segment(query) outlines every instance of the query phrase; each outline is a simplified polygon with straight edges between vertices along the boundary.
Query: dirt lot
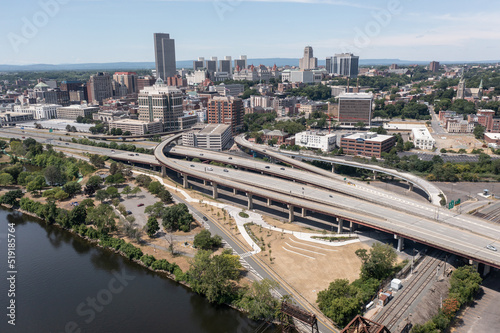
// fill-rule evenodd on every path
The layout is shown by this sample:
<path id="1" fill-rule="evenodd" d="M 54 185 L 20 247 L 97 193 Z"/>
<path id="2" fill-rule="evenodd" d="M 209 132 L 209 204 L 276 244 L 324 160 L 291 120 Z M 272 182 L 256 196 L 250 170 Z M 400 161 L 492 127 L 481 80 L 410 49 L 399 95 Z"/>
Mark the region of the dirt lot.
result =
<path id="1" fill-rule="evenodd" d="M 460 149 L 466 149 L 469 154 L 473 149 L 477 149 L 482 148 L 483 143 L 475 138 L 472 134 L 455 134 L 445 133 L 447 134 L 433 135 L 433 136 L 436 141 L 436 146 L 438 150 L 442 148 L 448 149 L 452 149 L 457 151 Z"/>
<path id="2" fill-rule="evenodd" d="M 258 238 L 263 237 L 266 244 L 266 249 L 257 255 L 266 263 L 279 275 L 304 296 L 311 304 L 315 304 L 318 292 L 327 288 L 332 281 L 338 278 L 343 278 L 353 281 L 359 277 L 361 262 L 354 252 L 360 248 L 370 248 L 362 243 L 357 243 L 345 246 L 337 247 L 302 241 L 291 235 L 274 232 L 269 232 L 265 229 L 260 230 L 259 226 L 251 226 L 252 230 Z"/>

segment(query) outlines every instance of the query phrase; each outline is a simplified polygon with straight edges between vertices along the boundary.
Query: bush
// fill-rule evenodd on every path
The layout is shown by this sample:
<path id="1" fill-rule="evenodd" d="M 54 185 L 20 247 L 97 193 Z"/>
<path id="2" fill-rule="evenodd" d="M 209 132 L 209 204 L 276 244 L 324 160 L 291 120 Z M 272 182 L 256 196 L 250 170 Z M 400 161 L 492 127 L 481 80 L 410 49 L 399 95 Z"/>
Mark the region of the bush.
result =
<path id="1" fill-rule="evenodd" d="M 150 267 L 156 260 L 154 256 L 145 254 L 147 255 L 143 255 L 140 260 L 147 266 Z"/>
<path id="2" fill-rule="evenodd" d="M 142 251 L 140 249 L 129 243 L 124 242 L 124 243 L 120 248 L 121 251 L 124 252 L 128 259 L 132 260 L 135 259 L 140 259 L 143 255 Z"/>
<path id="3" fill-rule="evenodd" d="M 239 214 L 240 217 L 245 218 L 249 218 L 249 215 L 243 211 L 242 210 Z"/>

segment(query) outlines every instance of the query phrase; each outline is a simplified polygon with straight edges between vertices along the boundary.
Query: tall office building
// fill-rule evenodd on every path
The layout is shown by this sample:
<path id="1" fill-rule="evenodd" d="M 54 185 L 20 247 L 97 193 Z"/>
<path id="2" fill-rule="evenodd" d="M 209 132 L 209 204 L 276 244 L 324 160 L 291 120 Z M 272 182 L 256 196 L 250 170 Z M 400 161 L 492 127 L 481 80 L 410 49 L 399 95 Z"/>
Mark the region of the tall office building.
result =
<path id="1" fill-rule="evenodd" d="M 358 123 L 363 123 L 367 126 L 371 126 L 372 111 L 373 99 L 373 94 L 369 93 L 342 93 L 338 98 L 338 120 L 340 124 L 347 125 L 355 125 Z"/>
<path id="2" fill-rule="evenodd" d="M 304 57 L 300 59 L 299 66 L 300 70 L 309 70 L 316 69 L 318 65 L 318 59 L 313 56 L 313 48 L 310 46 L 306 46 L 304 52 Z"/>
<path id="3" fill-rule="evenodd" d="M 156 77 L 165 80 L 169 77 L 173 77 L 176 73 L 175 43 L 174 39 L 170 39 L 169 34 L 159 33 L 154 33 L 154 42 L 156 70 Z"/>
<path id="4" fill-rule="evenodd" d="M 219 63 L 218 73 L 219 72 L 223 72 L 227 73 L 232 74 L 232 65 L 231 56 L 226 56 L 224 60 L 220 60 Z"/>
<path id="5" fill-rule="evenodd" d="M 138 119 L 144 121 L 152 122 L 159 121 L 163 123 L 163 131 L 173 131 L 181 129 L 180 118 L 183 118 L 183 99 L 182 92 L 175 87 L 167 86 L 162 79 L 158 79 L 154 85 L 149 87 L 145 87 L 138 95 L 138 102 L 139 106 L 138 113 L 139 114 Z"/>
<path id="6" fill-rule="evenodd" d="M 211 60 L 206 60 L 206 64 L 205 66 L 207 70 L 210 74 L 217 72 L 217 64 L 218 58 L 216 57 L 212 57 Z"/>
<path id="7" fill-rule="evenodd" d="M 205 65 L 205 61 L 203 57 L 199 57 L 198 60 L 193 61 L 193 70 L 195 71 L 203 69 Z"/>
<path id="8" fill-rule="evenodd" d="M 113 80 L 127 87 L 127 94 L 134 94 L 138 92 L 138 84 L 137 82 L 138 78 L 137 73 L 133 72 L 115 72 L 113 76 Z"/>
<path id="9" fill-rule="evenodd" d="M 343 76 L 352 78 L 357 77 L 359 69 L 359 56 L 355 56 L 350 53 L 344 53 L 342 54 L 336 54 L 333 58 L 333 73 Z"/>
<path id="10" fill-rule="evenodd" d="M 334 57 L 327 57 L 326 60 L 326 64 L 325 68 L 326 70 L 329 74 L 333 74 L 334 72 L 334 65 L 333 67 L 334 61 Z"/>
<path id="11" fill-rule="evenodd" d="M 208 123 L 211 124 L 223 124 L 230 125 L 233 135 L 243 124 L 243 118 L 244 114 L 243 101 L 239 98 L 231 96 L 227 96 L 225 97 L 214 97 L 208 101 L 207 109 Z"/>
<path id="12" fill-rule="evenodd" d="M 88 98 L 90 103 L 96 104 L 100 104 L 105 99 L 113 96 L 112 77 L 106 72 L 99 72 L 94 75 L 91 75 L 89 80 L 87 84 Z"/>
<path id="13" fill-rule="evenodd" d="M 429 66 L 429 70 L 432 72 L 437 72 L 439 71 L 440 63 L 435 61 L 432 61 Z"/>
<path id="14" fill-rule="evenodd" d="M 234 62 L 234 67 L 235 69 L 238 68 L 241 70 L 246 69 L 247 67 L 247 57 L 246 55 L 242 55 L 241 54 L 240 59 L 235 59 Z"/>

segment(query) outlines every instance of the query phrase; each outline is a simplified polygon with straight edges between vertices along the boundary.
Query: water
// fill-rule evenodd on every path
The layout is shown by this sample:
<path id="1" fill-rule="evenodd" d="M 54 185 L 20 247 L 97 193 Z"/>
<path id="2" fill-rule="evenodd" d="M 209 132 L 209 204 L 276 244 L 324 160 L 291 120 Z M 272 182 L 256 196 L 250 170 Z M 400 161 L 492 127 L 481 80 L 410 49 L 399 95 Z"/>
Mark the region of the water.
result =
<path id="1" fill-rule="evenodd" d="M 0 288 L 0 332 L 75 332 L 218 332 L 272 332 L 257 329 L 261 324 L 252 321 L 229 307 L 212 305 L 205 299 L 172 281 L 132 263 L 120 256 L 109 251 L 97 248 L 68 232 L 38 222 L 33 218 L 0 208 L 0 270 L 2 277 Z M 7 276 L 7 222 L 15 223 L 16 247 L 16 281 L 15 292 L 16 316 L 15 327 L 8 324 L 7 309 L 9 302 Z"/>

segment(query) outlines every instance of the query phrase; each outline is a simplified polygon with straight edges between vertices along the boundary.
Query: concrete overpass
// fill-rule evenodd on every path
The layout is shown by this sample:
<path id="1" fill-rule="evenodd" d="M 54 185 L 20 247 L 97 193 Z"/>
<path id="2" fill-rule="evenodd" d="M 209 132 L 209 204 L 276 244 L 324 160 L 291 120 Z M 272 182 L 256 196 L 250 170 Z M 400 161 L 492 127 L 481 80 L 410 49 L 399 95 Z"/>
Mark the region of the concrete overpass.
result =
<path id="1" fill-rule="evenodd" d="M 410 190 L 414 186 L 419 188 L 426 192 L 429 197 L 429 199 L 435 206 L 440 206 L 441 195 L 444 195 L 438 187 L 431 183 L 421 178 L 409 173 L 402 172 L 392 169 L 384 168 L 379 166 L 364 164 L 352 161 L 347 161 L 339 158 L 319 157 L 312 155 L 301 154 L 300 152 L 295 152 L 278 150 L 274 150 L 273 148 L 251 143 L 245 139 L 244 135 L 241 135 L 235 138 L 235 142 L 240 146 L 281 161 L 285 163 L 290 164 L 302 169 L 310 171 L 317 168 L 306 163 L 301 162 L 287 156 L 297 156 L 303 159 L 323 161 L 328 163 L 348 166 L 362 169 L 369 170 L 375 173 L 382 173 L 404 180 L 410 184 Z"/>
<path id="2" fill-rule="evenodd" d="M 309 211 L 315 211 L 332 217 L 332 222 L 338 225 L 340 232 L 349 222 L 349 227 L 359 224 L 394 234 L 399 240 L 400 248 L 405 237 L 409 239 L 462 256 L 479 263 L 500 268 L 500 253 L 486 249 L 486 245 L 493 245 L 500 248 L 500 228 L 486 221 L 463 215 L 450 212 L 439 212 L 440 216 L 436 219 L 431 218 L 388 207 L 381 203 L 377 204 L 356 198 L 348 197 L 338 193 L 299 183 L 274 177 L 270 177 L 248 172 L 169 158 L 166 155 L 171 148 L 169 144 L 175 140 L 175 136 L 159 144 L 155 150 L 155 157 L 162 166 L 163 172 L 168 168 L 180 174 L 183 179 L 183 186 L 189 186 L 189 177 L 199 179 L 212 184 L 213 196 L 217 198 L 220 187 L 226 188 L 245 193 L 247 197 L 249 210 L 253 207 L 255 197 L 264 198 L 269 206 L 273 202 L 279 202 L 288 206 L 289 212 L 289 220 L 293 221 L 296 208 L 301 209 L 303 214 Z M 206 151 L 199 150 L 203 155 Z"/>

